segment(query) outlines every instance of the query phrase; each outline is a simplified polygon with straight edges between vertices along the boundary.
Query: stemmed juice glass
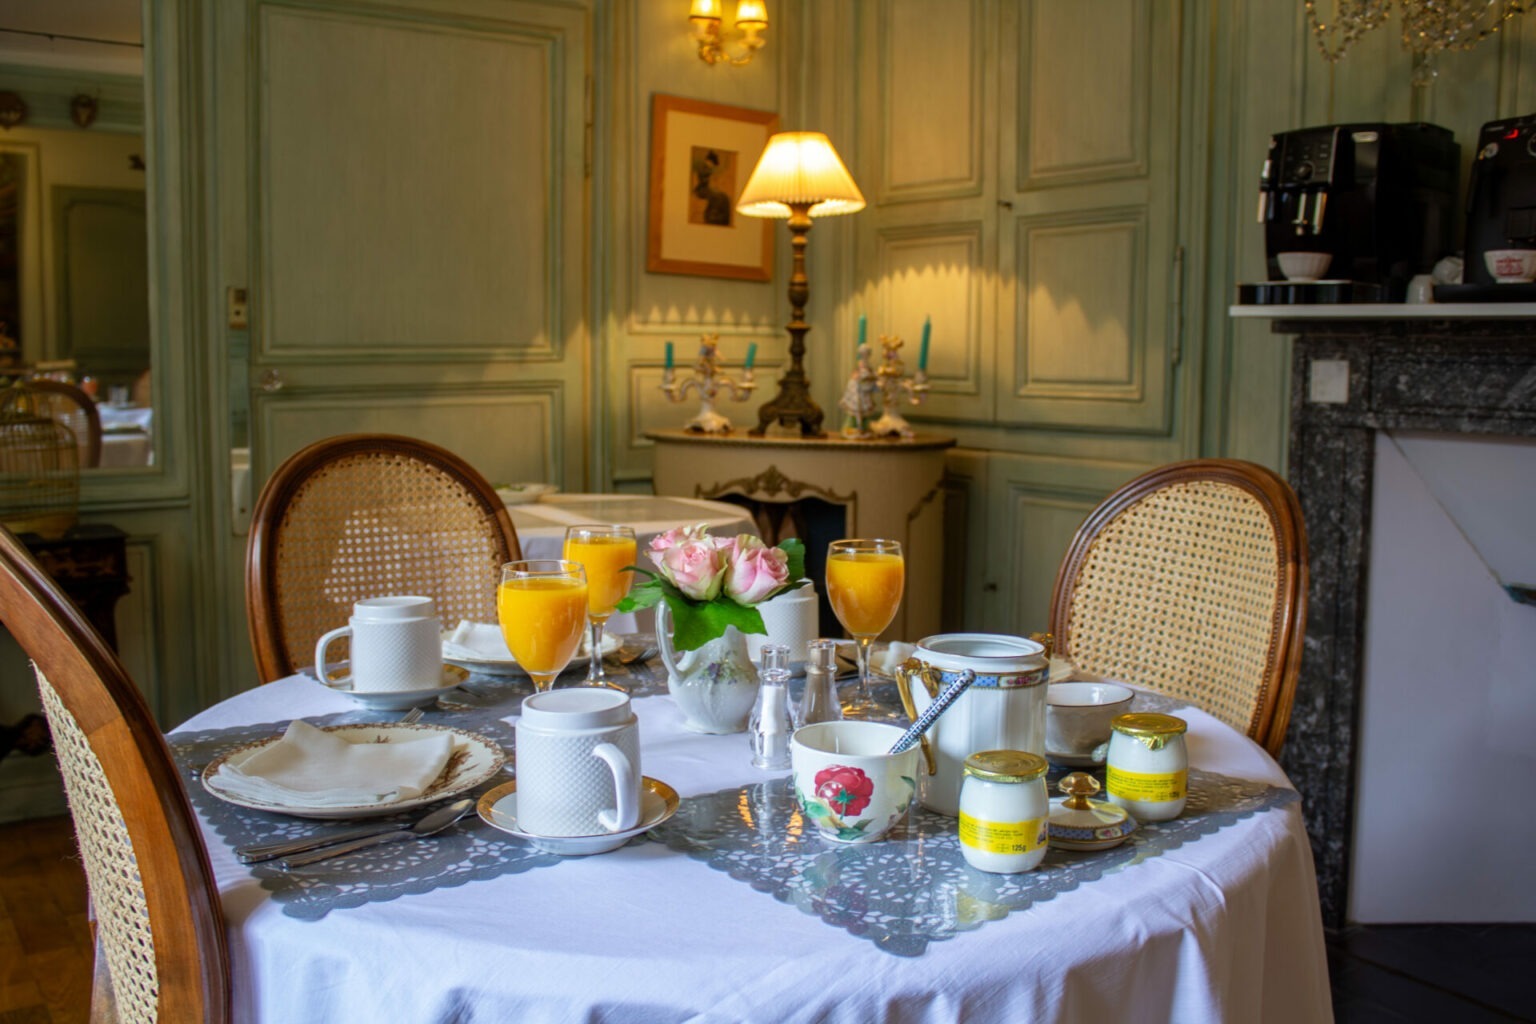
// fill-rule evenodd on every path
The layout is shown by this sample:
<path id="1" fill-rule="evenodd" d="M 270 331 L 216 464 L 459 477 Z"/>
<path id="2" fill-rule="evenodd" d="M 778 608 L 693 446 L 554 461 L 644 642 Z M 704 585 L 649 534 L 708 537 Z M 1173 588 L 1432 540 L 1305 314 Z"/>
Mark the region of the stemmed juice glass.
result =
<path id="1" fill-rule="evenodd" d="M 832 542 L 829 547 L 825 573 L 827 594 L 838 620 L 857 642 L 859 685 L 857 698 L 849 703 L 848 710 L 856 712 L 871 710 L 874 704 L 869 682 L 870 647 L 874 639 L 889 626 L 900 604 L 904 589 L 904 560 L 900 542 L 884 539 L 845 539 Z"/>
<path id="2" fill-rule="evenodd" d="M 564 559 L 584 565 L 588 584 L 588 607 L 590 658 L 586 685 L 618 687 L 607 679 L 601 654 L 604 627 L 619 601 L 628 594 L 634 573 L 625 569 L 634 564 L 637 556 L 636 538 L 632 528 L 618 525 L 578 525 L 567 528 L 564 541 Z"/>
<path id="3" fill-rule="evenodd" d="M 582 564 L 563 560 L 524 560 L 505 563 L 497 595 L 498 619 L 508 646 L 518 663 L 532 677 L 537 691 L 550 690 L 555 679 L 566 667 L 579 646 L 586 622 L 588 602 L 588 585 Z"/>

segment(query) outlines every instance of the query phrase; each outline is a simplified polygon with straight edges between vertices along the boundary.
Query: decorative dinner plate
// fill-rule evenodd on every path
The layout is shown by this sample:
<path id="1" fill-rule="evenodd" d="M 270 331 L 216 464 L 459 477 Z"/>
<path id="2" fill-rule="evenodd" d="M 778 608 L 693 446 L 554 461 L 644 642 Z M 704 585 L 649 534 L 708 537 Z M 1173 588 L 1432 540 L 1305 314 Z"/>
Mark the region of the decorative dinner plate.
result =
<path id="1" fill-rule="evenodd" d="M 669 785 L 649 777 L 643 777 L 642 783 L 640 820 L 635 827 L 624 831 L 587 836 L 567 837 L 546 837 L 525 832 L 519 828 L 516 816 L 516 782 L 512 781 L 495 787 L 481 796 L 477 805 L 477 813 L 488 825 L 528 842 L 541 851 L 564 856 L 583 856 L 604 853 L 622 846 L 630 839 L 663 823 L 675 813 L 680 801 L 677 793 Z"/>
<path id="2" fill-rule="evenodd" d="M 249 809 L 316 819 L 344 819 L 393 815 L 459 795 L 491 779 L 506 763 L 506 756 L 498 744 L 483 735 L 441 725 L 385 723 L 324 726 L 323 731 L 335 733 L 353 743 L 390 743 L 422 738 L 424 733 L 443 732 L 453 734 L 456 746 L 441 776 L 419 796 L 387 803 L 354 806 L 316 807 L 270 802 L 225 792 L 220 787 L 220 772 L 231 757 L 248 754 L 279 741 L 282 736 L 274 736 L 238 747 L 225 753 L 208 764 L 201 776 L 202 785 L 212 795 L 229 803 Z"/>
<path id="3" fill-rule="evenodd" d="M 453 689 L 470 679 L 470 671 L 460 666 L 444 664 L 440 685 L 432 688 L 406 691 L 355 691 L 351 689 L 353 679 L 345 673 L 329 673 L 329 680 L 321 685 L 341 692 L 363 707 L 376 710 L 404 710 L 429 703 L 449 690 Z"/>
<path id="4" fill-rule="evenodd" d="M 451 655 L 445 651 L 443 656 L 446 663 L 480 674 L 501 676 L 520 675 L 526 674 L 514 658 L 504 659 L 500 658 L 459 656 Z M 621 642 L 615 634 L 605 632 L 602 641 L 603 656 L 611 655 L 619 649 Z M 571 660 L 570 666 L 588 663 L 589 659 L 588 648 L 589 640 L 584 635 L 581 646 Z M 453 631 L 445 631 L 442 635 L 443 641 L 450 641 Z"/>

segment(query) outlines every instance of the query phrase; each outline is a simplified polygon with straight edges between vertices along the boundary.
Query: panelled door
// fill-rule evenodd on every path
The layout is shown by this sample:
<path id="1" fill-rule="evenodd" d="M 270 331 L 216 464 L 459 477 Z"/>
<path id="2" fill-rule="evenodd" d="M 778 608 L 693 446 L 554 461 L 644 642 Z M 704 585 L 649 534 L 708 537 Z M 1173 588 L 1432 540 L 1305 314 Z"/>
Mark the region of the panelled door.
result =
<path id="1" fill-rule="evenodd" d="M 349 431 L 385 431 L 427 438 L 463 455 L 492 481 L 546 481 L 579 490 L 586 478 L 589 337 L 585 313 L 587 182 L 590 161 L 589 14 L 576 5 L 508 0 L 409 0 L 388 4 L 243 1 L 216 4 L 222 283 L 228 285 L 233 437 L 249 439 L 257 486 L 283 458 L 313 439 Z"/>
<path id="2" fill-rule="evenodd" d="M 996 387 L 998 420 L 1010 425 L 1136 434 L 1167 434 L 1171 425 L 1171 363 L 1177 354 L 1177 298 L 1181 285 L 1177 243 L 1178 43 L 1175 4 L 1150 0 L 1092 0 L 1088 4 L 1028 0 L 1003 4 L 1000 115 L 1004 152 L 1000 204 L 1004 209 L 999 252 L 1000 293 Z"/>

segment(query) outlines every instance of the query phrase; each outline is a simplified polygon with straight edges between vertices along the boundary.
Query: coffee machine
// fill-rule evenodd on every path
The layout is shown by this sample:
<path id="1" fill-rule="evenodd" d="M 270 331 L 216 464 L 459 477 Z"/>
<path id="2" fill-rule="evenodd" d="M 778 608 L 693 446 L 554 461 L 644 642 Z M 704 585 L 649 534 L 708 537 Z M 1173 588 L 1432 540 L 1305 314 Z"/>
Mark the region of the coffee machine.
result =
<path id="1" fill-rule="evenodd" d="M 1536 285 L 1496 285 L 1484 258 L 1488 251 L 1505 249 L 1536 249 L 1536 113 L 1487 123 L 1481 129 L 1470 174 L 1466 214 L 1465 257 L 1462 287 L 1436 288 L 1436 297 L 1442 301 L 1534 300 Z"/>
<path id="2" fill-rule="evenodd" d="M 1257 219 L 1264 225 L 1268 282 L 1239 285 L 1239 301 L 1248 304 L 1403 302 L 1409 280 L 1416 274 L 1425 273 L 1450 250 L 1454 235 L 1460 151 L 1450 130 L 1429 124 L 1358 123 L 1298 129 L 1273 135 L 1261 174 Z"/>

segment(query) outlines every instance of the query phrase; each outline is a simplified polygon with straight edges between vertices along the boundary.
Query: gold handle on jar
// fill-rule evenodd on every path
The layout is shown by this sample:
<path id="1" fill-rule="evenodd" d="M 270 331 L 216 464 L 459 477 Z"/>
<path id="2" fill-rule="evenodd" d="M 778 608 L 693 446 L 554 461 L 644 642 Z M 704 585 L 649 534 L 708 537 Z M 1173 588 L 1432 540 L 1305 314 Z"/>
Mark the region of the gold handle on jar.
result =
<path id="1" fill-rule="evenodd" d="M 917 721 L 918 715 L 910 690 L 909 675 L 915 675 L 921 680 L 931 699 L 937 696 L 938 686 L 929 673 L 929 667 L 914 657 L 908 659 L 898 667 L 895 674 L 898 692 L 905 712 L 911 721 Z M 919 735 L 919 744 L 930 776 L 936 775 L 937 770 L 936 759 L 926 734 Z"/>

